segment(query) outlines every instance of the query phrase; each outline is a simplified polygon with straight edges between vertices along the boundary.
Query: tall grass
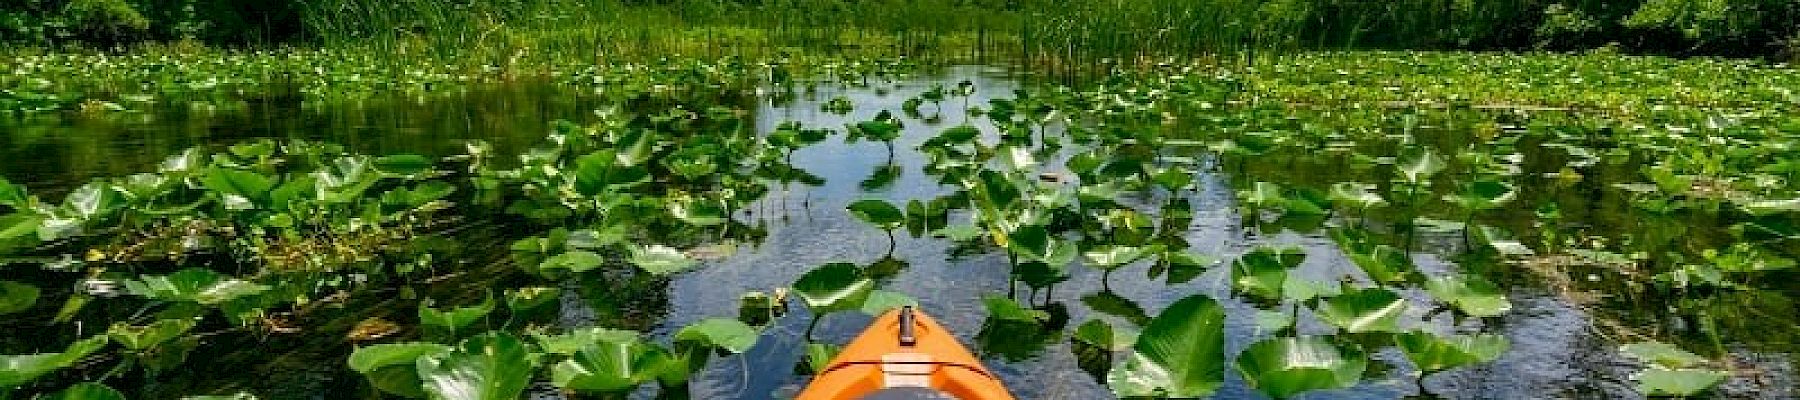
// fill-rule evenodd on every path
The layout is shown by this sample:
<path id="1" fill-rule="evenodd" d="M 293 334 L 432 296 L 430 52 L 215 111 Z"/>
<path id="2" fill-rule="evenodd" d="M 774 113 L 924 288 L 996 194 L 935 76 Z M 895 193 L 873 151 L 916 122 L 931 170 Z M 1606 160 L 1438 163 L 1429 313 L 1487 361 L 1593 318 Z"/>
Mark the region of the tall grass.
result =
<path id="1" fill-rule="evenodd" d="M 579 62 L 683 56 L 766 58 L 795 53 L 921 58 L 942 61 L 1014 62 L 1069 76 L 1176 58 L 1209 58 L 1224 62 L 1250 62 L 1263 53 L 1305 49 L 1399 48 L 1467 49 L 1530 48 L 1552 44 L 1576 48 L 1613 42 L 1624 36 L 1614 22 L 1637 5 L 1593 0 L 1402 0 L 1380 1 L 1273 0 L 457 0 L 302 0 L 308 34 L 330 48 L 367 50 L 400 62 L 420 59 L 473 66 L 508 65 L 531 59 Z M 1574 31 L 1546 22 L 1548 10 L 1559 10 L 1609 28 L 1608 34 Z M 1789 14 L 1800 13 L 1800 5 L 1782 9 Z"/>

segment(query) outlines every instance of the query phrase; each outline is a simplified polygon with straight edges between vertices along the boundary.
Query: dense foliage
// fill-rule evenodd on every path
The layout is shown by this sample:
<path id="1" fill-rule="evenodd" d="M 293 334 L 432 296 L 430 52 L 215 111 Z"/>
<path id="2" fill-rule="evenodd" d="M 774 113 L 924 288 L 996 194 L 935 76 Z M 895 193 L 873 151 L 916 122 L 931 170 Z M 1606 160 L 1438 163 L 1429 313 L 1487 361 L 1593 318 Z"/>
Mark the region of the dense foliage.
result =
<path id="1" fill-rule="evenodd" d="M 742 47 L 798 47 L 839 50 L 880 46 L 886 53 L 919 55 L 1006 54 L 1023 57 L 1092 59 L 1190 55 L 1272 49 L 1408 48 L 1413 49 L 1583 49 L 1606 46 L 1634 51 L 1683 55 L 1792 56 L 1800 43 L 1800 2 L 1789 0 L 1648 0 L 1618 1 L 1537 0 L 1477 1 L 1453 0 L 1356 1 L 1322 0 L 1234 1 L 898 0 L 480 0 L 464 2 L 339 0 L 244 2 L 216 0 L 22 0 L 0 8 L 0 41 L 36 45 L 74 43 L 106 45 L 148 40 L 194 39 L 224 44 L 320 41 L 339 44 L 376 42 L 394 46 L 417 40 L 458 47 L 565 48 L 590 53 L 622 53 L 619 42 L 662 49 L 749 52 Z M 418 52 L 445 51 L 418 45 Z M 720 28 L 752 28 L 748 32 Z"/>

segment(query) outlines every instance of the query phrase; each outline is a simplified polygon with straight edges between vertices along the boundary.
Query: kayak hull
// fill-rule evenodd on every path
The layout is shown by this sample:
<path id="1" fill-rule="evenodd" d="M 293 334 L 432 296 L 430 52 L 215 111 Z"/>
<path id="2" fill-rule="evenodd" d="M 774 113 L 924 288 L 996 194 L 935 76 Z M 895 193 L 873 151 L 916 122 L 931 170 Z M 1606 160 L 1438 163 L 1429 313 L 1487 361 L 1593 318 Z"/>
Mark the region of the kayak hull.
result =
<path id="1" fill-rule="evenodd" d="M 997 378 L 947 330 L 926 314 L 913 310 L 892 310 L 879 317 L 861 334 L 842 350 L 796 399 L 803 400 L 855 400 L 891 388 L 927 387 L 958 399 L 969 400 L 1010 400 L 1014 398 Z M 912 345 L 906 345 L 902 339 L 902 319 L 911 319 L 913 329 L 909 332 Z M 902 318 L 902 312 L 913 314 L 908 318 Z"/>

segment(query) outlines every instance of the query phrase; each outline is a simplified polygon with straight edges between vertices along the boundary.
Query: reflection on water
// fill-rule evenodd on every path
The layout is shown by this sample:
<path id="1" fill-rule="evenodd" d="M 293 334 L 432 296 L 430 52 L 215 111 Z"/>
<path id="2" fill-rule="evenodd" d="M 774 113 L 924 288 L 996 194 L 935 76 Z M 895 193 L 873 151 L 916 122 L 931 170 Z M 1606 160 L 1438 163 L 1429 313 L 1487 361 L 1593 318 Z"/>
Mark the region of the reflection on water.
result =
<path id="1" fill-rule="evenodd" d="M 1101 372 L 1111 361 L 1102 353 L 1071 344 L 1066 332 L 1081 322 L 1100 318 L 1117 324 L 1140 323 L 1177 300 L 1198 293 L 1218 298 L 1228 311 L 1226 353 L 1232 355 L 1271 333 L 1257 328 L 1255 307 L 1230 295 L 1229 267 L 1214 267 L 1173 285 L 1147 276 L 1144 264 L 1120 269 L 1104 287 L 1099 271 L 1072 267 L 1070 280 L 1057 288 L 1048 304 L 1061 330 L 989 321 L 980 298 L 1009 291 L 1007 259 L 996 251 L 966 253 L 947 240 L 898 234 L 894 239 L 851 218 L 844 206 L 861 198 L 881 198 L 895 203 L 936 197 L 953 191 L 922 171 L 927 159 L 914 148 L 943 129 L 969 121 L 994 133 L 989 121 L 965 113 L 967 106 L 1011 96 L 1019 81 L 991 68 L 961 67 L 916 79 L 856 88 L 829 82 L 777 93 L 760 101 L 742 99 L 760 133 L 788 120 L 835 130 L 887 110 L 900 114 L 904 102 L 934 85 L 973 81 L 976 91 L 966 106 L 959 98 L 921 108 L 923 115 L 905 118 L 905 132 L 891 147 L 875 141 L 845 142 L 841 134 L 792 154 L 792 163 L 823 182 L 787 184 L 735 218 L 766 237 L 668 282 L 583 281 L 566 283 L 562 323 L 574 327 L 603 321 L 667 337 L 671 330 L 705 318 L 736 315 L 742 293 L 783 287 L 808 270 L 827 262 L 881 263 L 888 268 L 883 289 L 907 293 L 981 355 L 1022 399 L 1088 399 L 1109 397 Z M 21 117 L 0 120 L 0 175 L 52 195 L 93 177 L 135 174 L 185 147 L 226 143 L 257 137 L 300 138 L 342 143 L 359 152 L 445 155 L 460 152 L 463 139 L 483 139 L 495 145 L 497 154 L 515 154 L 541 139 L 553 119 L 584 121 L 609 104 L 542 82 L 490 87 L 445 99 L 404 99 L 360 105 L 302 107 L 297 103 L 267 102 L 219 112 L 173 107 L 147 113 L 59 118 Z M 1452 398 L 1618 398 L 1631 396 L 1630 365 L 1618 356 L 1613 343 L 1596 336 L 1585 309 L 1524 281 L 1510 292 L 1515 309 L 1483 329 L 1510 337 L 1512 348 L 1499 361 L 1432 376 L 1424 383 L 1431 393 Z M 1317 226 L 1327 221 L 1286 221 L 1284 226 L 1248 226 L 1233 193 L 1250 180 L 1215 171 L 1202 173 L 1188 203 L 1194 217 L 1185 235 L 1195 251 L 1227 261 L 1260 244 L 1298 245 L 1308 254 L 1295 276 L 1321 282 L 1361 273 Z M 794 367 L 806 351 L 801 334 L 812 317 L 804 307 L 790 306 L 791 312 L 774 319 L 758 344 L 743 355 L 717 358 L 690 383 L 694 398 L 781 398 L 798 392 L 808 378 Z M 340 365 L 342 352 L 317 350 L 274 361 L 237 353 L 217 357 L 256 367 L 215 371 L 218 375 L 170 380 L 242 381 L 271 397 L 329 398 L 344 394 L 330 382 L 360 380 L 306 364 Z M 1594 230 L 1633 231 L 1652 224 L 1683 224 L 1679 221 L 1626 221 L 1608 217 L 1606 195 L 1574 188 L 1525 191 L 1521 196 L 1552 196 L 1564 205 L 1564 217 Z M 1273 157 L 1243 166 L 1243 173 L 1291 182 L 1329 183 L 1344 176 L 1330 158 Z M 454 233 L 472 263 L 506 264 L 505 245 L 521 233 L 481 223 Z M 1418 393 L 1409 371 L 1391 371 L 1349 389 L 1311 393 L 1306 398 L 1396 398 Z M 1414 261 L 1427 273 L 1447 271 L 1463 243 L 1453 235 L 1422 235 Z M 873 318 L 857 313 L 837 313 L 821 320 L 814 337 L 826 343 L 845 343 Z M 1219 398 L 1260 397 L 1235 374 L 1228 374 Z M 1448 318 L 1413 309 L 1403 319 L 1407 325 L 1449 326 Z M 825 102 L 840 96 L 851 98 L 855 110 L 843 116 L 821 110 Z M 1588 179 L 1604 182 L 1627 180 L 1607 175 L 1626 171 L 1604 171 Z M 1327 331 L 1315 321 L 1298 327 L 1301 334 Z M 1557 188 L 1549 182 L 1521 182 L 1526 187 Z M 1379 360 L 1401 359 L 1391 351 L 1374 355 Z M 1532 210 L 1496 210 L 1500 216 Z"/>

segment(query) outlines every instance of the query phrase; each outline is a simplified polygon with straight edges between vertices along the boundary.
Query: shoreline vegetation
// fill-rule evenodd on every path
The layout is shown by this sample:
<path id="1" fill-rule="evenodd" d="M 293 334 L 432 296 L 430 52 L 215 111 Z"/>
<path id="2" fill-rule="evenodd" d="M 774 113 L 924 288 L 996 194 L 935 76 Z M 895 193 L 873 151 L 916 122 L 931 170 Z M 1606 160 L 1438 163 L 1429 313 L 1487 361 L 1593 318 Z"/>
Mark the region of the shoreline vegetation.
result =
<path id="1" fill-rule="evenodd" d="M 0 127 L 35 126 L 37 145 L 64 123 L 116 118 L 152 123 L 158 109 L 243 110 L 254 104 L 296 109 L 447 97 L 528 81 L 604 106 L 574 123 L 557 114 L 502 152 L 485 139 L 454 144 L 457 154 L 377 154 L 299 137 L 208 141 L 132 171 L 45 189 L 0 179 L 0 331 L 28 333 L 0 337 L 0 398 L 314 397 L 504 399 L 542 393 L 577 398 L 684 397 L 713 361 L 746 355 L 767 332 L 805 330 L 804 343 L 775 343 L 796 358 L 764 363 L 805 376 L 839 349 L 813 335 L 826 318 L 952 299 L 986 315 L 972 340 L 994 362 L 1018 361 L 1060 345 L 1103 391 L 1122 397 L 1206 397 L 1232 384 L 1274 398 L 1363 387 L 1429 396 L 1454 372 L 1483 372 L 1535 336 L 1512 334 L 1511 318 L 1545 292 L 1606 343 L 1575 349 L 1607 388 L 1574 394 L 1778 398 L 1794 393 L 1800 293 L 1792 284 L 1800 265 L 1800 0 L 1501 1 L 1157 0 L 308 0 L 24 0 L 0 7 Z M 849 221 L 888 250 L 875 261 L 806 265 L 775 288 L 747 291 L 677 327 L 669 320 L 674 282 L 768 239 L 771 201 Z M 913 265 L 896 253 L 901 241 L 937 241 L 1005 281 L 976 298 L 938 299 L 889 287 Z M 827 179 L 805 169 L 806 149 L 867 143 L 850 156 L 885 160 L 838 209 L 811 210 Z M 978 83 L 925 80 L 946 65 L 1002 67 L 1018 76 L 1013 93 L 978 93 Z M 309 363 L 316 388 L 206 379 L 242 365 L 287 374 Z M 1232 248 L 1200 248 L 1191 243 L 1197 205 L 1220 208 Z M 1166 300 L 1128 299 L 1114 285 L 1153 285 Z M 781 121 L 759 121 L 762 106 L 785 107 Z M 1278 238 L 1293 233 L 1317 243 L 1291 247 Z M 870 110 L 892 92 L 899 108 Z M 586 323 L 571 323 L 564 307 L 580 308 Z M 919 187 L 888 192 L 904 176 Z"/>

